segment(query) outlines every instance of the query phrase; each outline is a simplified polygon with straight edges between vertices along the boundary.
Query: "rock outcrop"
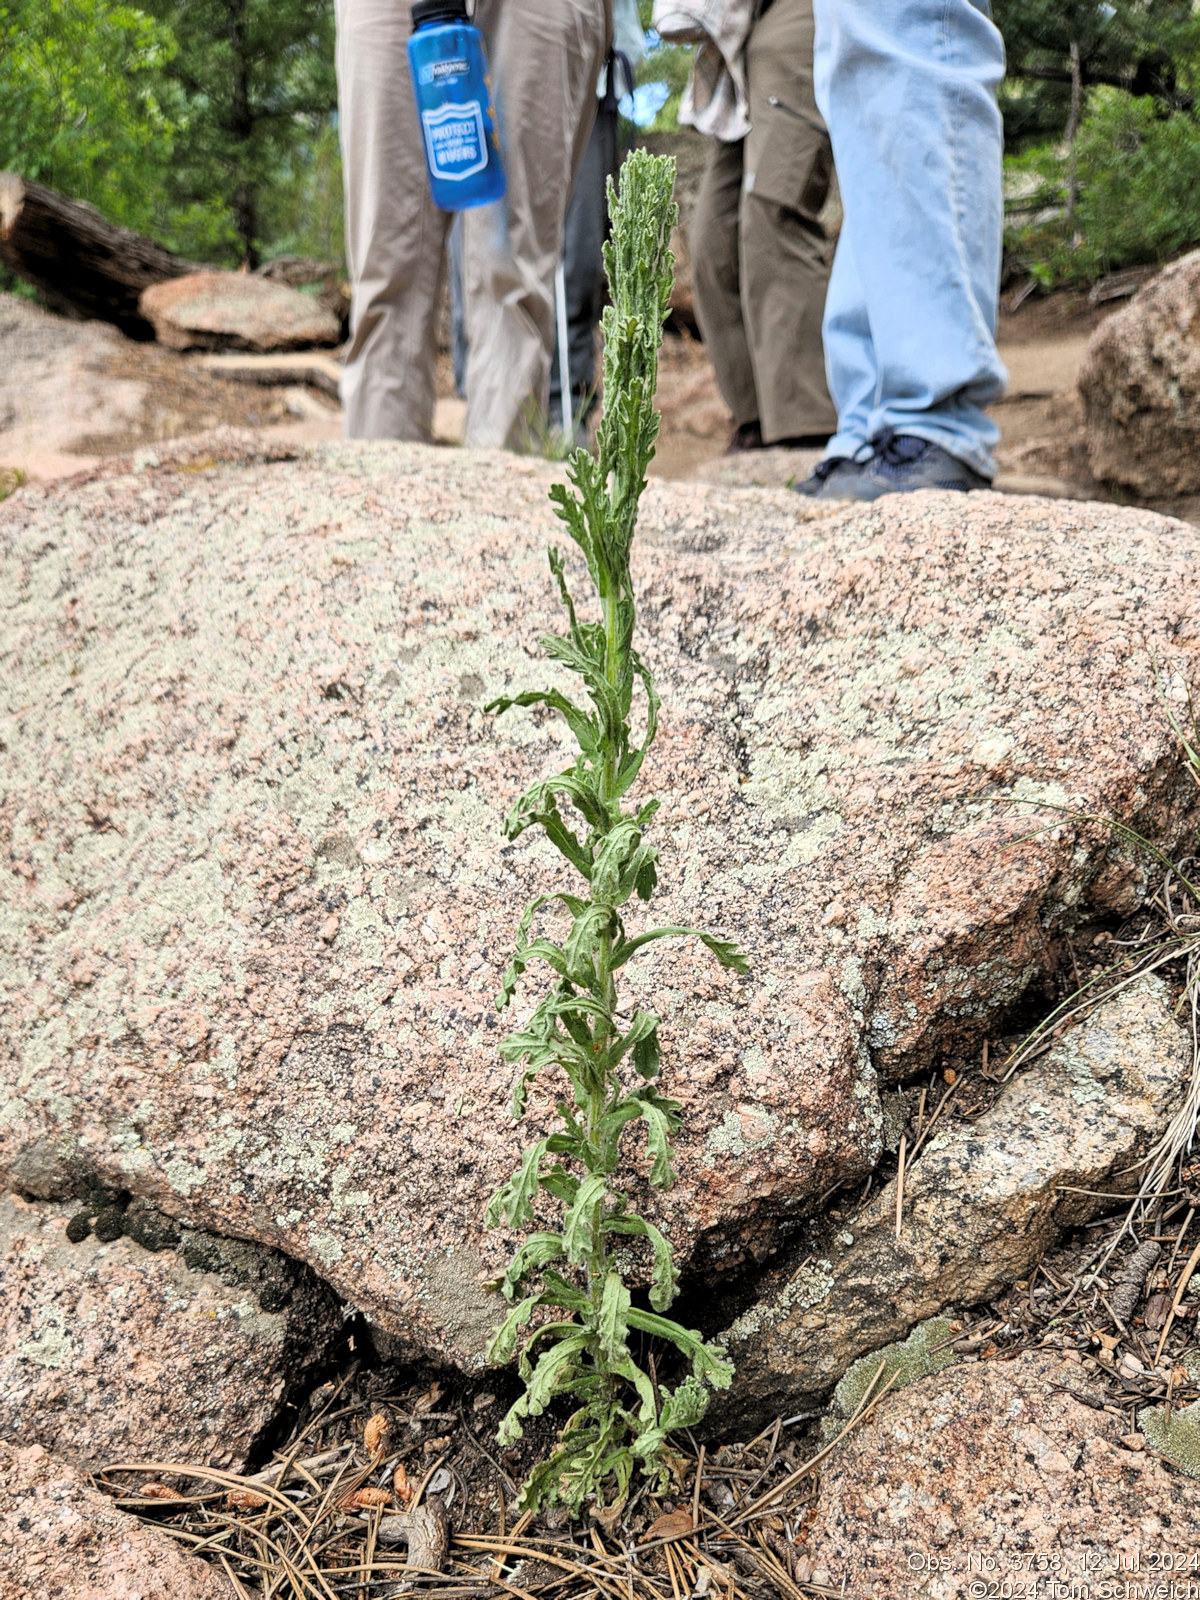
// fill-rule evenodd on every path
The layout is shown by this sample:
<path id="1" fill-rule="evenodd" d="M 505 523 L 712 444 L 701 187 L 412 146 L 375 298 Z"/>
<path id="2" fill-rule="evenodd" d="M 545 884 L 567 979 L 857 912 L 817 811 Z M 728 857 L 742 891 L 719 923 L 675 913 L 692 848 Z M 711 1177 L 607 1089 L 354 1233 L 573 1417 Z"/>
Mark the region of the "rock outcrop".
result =
<path id="1" fill-rule="evenodd" d="M 959 1600 L 993 1593 L 1056 1594 L 1110 1595 L 1161 1594 L 1185 1593 L 1191 1573 L 1151 1568 L 1148 1559 L 1177 1555 L 1183 1562 L 1200 1547 L 1200 1485 L 1170 1472 L 1150 1453 L 1123 1447 L 1123 1421 L 1074 1397 L 1082 1386 L 1080 1369 L 1050 1351 L 1035 1351 L 1011 1359 L 959 1365 L 884 1397 L 871 1417 L 847 1438 L 824 1468 L 816 1516 L 808 1530 L 806 1548 L 837 1585 L 863 1600 Z"/>
<path id="2" fill-rule="evenodd" d="M 1165 1129 L 1188 1080 L 1192 1060 L 1187 1038 L 1172 1015 L 1172 997 L 1160 979 L 1148 976 L 1101 1006 L 1012 1083 L 979 1119 L 934 1133 L 905 1177 L 900 1234 L 897 1238 L 895 1178 L 833 1238 L 829 1255 L 806 1263 L 749 1309 L 723 1336 L 738 1369 L 738 1383 L 721 1410 L 735 1409 L 741 1426 L 822 1401 L 853 1361 L 906 1335 L 914 1325 L 949 1307 L 977 1305 L 1026 1274 L 1066 1226 L 1077 1225 L 1112 1205 L 1104 1191 L 1128 1192 L 1130 1169 Z"/>
<path id="3" fill-rule="evenodd" d="M 234 1600 L 235 1590 L 212 1566 L 182 1550 L 177 1542 L 120 1510 L 111 1499 L 91 1486 L 83 1474 L 34 1445 L 22 1450 L 0 1442 L 0 1600 Z"/>
<path id="4" fill-rule="evenodd" d="M 212 271 L 192 273 L 157 284 L 144 291 L 139 303 L 141 313 L 153 327 L 158 341 L 176 350 L 198 349 L 213 350 L 237 349 L 266 352 L 336 344 L 339 334 L 339 320 L 320 300 L 278 281 L 250 274 Z"/>
<path id="5" fill-rule="evenodd" d="M 140 1195 L 188 1224 L 267 1243 L 303 1260 L 410 1349 L 475 1361 L 496 1310 L 476 1282 L 506 1255 L 506 1240 L 481 1229 L 484 1200 L 518 1158 L 493 999 L 523 903 L 564 878 L 543 842 L 504 843 L 500 821 L 523 785 L 568 760 L 557 725 L 530 711 L 497 722 L 482 709 L 495 694 L 554 679 L 537 641 L 560 622 L 543 546 L 564 540 L 545 497 L 556 470 L 541 463 L 398 446 L 334 446 L 294 460 L 264 461 L 245 440 L 211 436 L 0 506 L 5 781 L 0 820 L 12 877 L 0 913 L 4 1006 L 0 1178 L 43 1199 L 73 1193 L 81 1177 Z M 1051 962 L 1064 929 L 1137 905 L 1147 869 L 1106 834 L 1035 803 L 1116 814 L 1173 847 L 1194 803 L 1150 664 L 1176 706 L 1198 673 L 1197 530 L 1112 506 L 918 494 L 858 510 L 805 506 L 786 493 L 674 484 L 649 490 L 637 561 L 642 643 L 665 698 L 661 732 L 641 792 L 662 797 L 659 919 L 703 923 L 740 939 L 754 963 L 745 981 L 722 975 L 701 950 L 657 944 L 630 981 L 663 1015 L 666 1085 L 687 1107 L 678 1186 L 657 1205 L 690 1271 L 730 1273 L 769 1256 L 779 1232 L 837 1181 L 872 1168 L 882 1143 L 878 1082 L 980 1038 Z"/>
<path id="6" fill-rule="evenodd" d="M 1084 404 L 1086 437 L 1091 470 L 1097 479 L 1124 485 L 1149 498 L 1200 491 L 1200 250 L 1171 264 L 1144 286 L 1128 305 L 1105 320 L 1092 336 L 1078 382 Z"/>
<path id="7" fill-rule="evenodd" d="M 274 1264 L 265 1249 L 175 1233 L 175 1247 L 152 1252 L 127 1237 L 70 1239 L 68 1225 L 77 1208 L 0 1197 L 0 1438 L 17 1444 L 40 1443 L 65 1460 L 95 1470 L 122 1459 L 199 1462 L 241 1472 L 256 1444 L 273 1428 L 286 1398 L 330 1349 L 330 1335 L 340 1321 L 332 1295 L 291 1263 Z M 119 1206 L 100 1210 L 100 1232 L 111 1233 L 121 1223 Z M 141 1215 L 140 1230 L 167 1221 Z"/>

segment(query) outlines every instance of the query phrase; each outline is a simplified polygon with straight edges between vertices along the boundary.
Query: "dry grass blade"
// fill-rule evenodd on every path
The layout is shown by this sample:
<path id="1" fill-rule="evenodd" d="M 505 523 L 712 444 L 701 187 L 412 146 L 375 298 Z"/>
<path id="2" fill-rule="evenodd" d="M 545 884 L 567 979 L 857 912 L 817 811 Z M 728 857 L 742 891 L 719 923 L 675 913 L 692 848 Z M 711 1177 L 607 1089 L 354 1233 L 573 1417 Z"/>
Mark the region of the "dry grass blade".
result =
<path id="1" fill-rule="evenodd" d="M 799 1600 L 805 1600 L 803 1595 L 767 1541 L 760 1529 L 755 1529 L 756 1537 L 760 1548 L 756 1553 L 758 1558 L 768 1569 L 772 1578 L 783 1591 Z"/>
<path id="2" fill-rule="evenodd" d="M 682 1600 L 676 1569 L 675 1560 L 670 1545 L 665 1545 L 663 1550 L 674 1600 Z"/>
<path id="3" fill-rule="evenodd" d="M 1174 1297 L 1161 1333 L 1153 1364 L 1158 1364 L 1170 1330 L 1193 1272 L 1200 1260 L 1200 1242 L 1198 1242 L 1191 1254 L 1180 1276 Z"/>
<path id="4" fill-rule="evenodd" d="M 1188 1010 L 1191 1061 L 1186 1091 L 1166 1130 L 1134 1169 L 1142 1174 L 1124 1221 L 1098 1253 L 1093 1272 L 1100 1273 L 1126 1235 L 1136 1239 L 1135 1225 L 1169 1194 L 1180 1161 L 1193 1147 L 1200 1124 L 1200 892 L 1180 868 L 1144 839 L 1108 819 L 1078 818 L 1075 820 L 1106 821 L 1118 835 L 1146 850 L 1165 867 L 1164 877 L 1150 905 L 1159 918 L 1159 929 L 1151 934 L 1149 925 L 1119 961 L 1099 972 L 1064 999 L 1009 1057 L 1002 1081 L 1007 1082 L 1016 1071 L 1052 1048 L 1063 1031 L 1143 978 L 1181 961 L 1186 963 L 1179 1008 Z M 1059 1309 L 1064 1311 L 1078 1291 L 1078 1281 Z M 1192 748 L 1187 745 L 1190 771 L 1192 767 Z"/>
<path id="5" fill-rule="evenodd" d="M 327 1469 L 331 1469 L 338 1464 L 348 1448 L 346 1443 L 304 1459 L 296 1459 L 299 1443 L 298 1439 L 295 1449 L 280 1461 L 265 1469 L 246 1478 L 245 1483 L 250 1485 L 269 1484 L 279 1488 L 292 1474 L 306 1475 L 315 1482 L 314 1474 L 321 1474 Z"/>
<path id="6" fill-rule="evenodd" d="M 1184 1223 L 1174 1241 L 1172 1252 L 1167 1269 L 1168 1277 L 1173 1272 L 1179 1249 L 1190 1227 L 1192 1221 L 1196 1214 L 1195 1206 L 1189 1206 Z"/>
<path id="7" fill-rule="evenodd" d="M 907 1136 L 902 1133 L 899 1146 L 896 1182 L 895 1222 L 894 1228 L 896 1241 L 900 1241 L 902 1230 L 902 1218 L 904 1191 L 905 1162 L 907 1147 Z"/>
<path id="8" fill-rule="evenodd" d="M 931 1133 L 947 1104 L 966 1080 L 966 1075 L 964 1074 L 956 1078 L 955 1082 L 949 1086 L 941 1098 L 933 1114 L 916 1139 L 912 1151 L 908 1154 L 907 1162 L 910 1167 Z"/>
<path id="9" fill-rule="evenodd" d="M 282 1574 L 292 1585 L 294 1594 L 301 1597 L 311 1596 L 318 1600 L 337 1600 L 309 1551 L 305 1548 L 303 1552 L 309 1559 L 315 1585 L 303 1571 L 296 1567 L 285 1550 L 261 1528 L 253 1528 L 253 1537 L 267 1547 L 275 1558 L 273 1563 L 264 1557 L 257 1559 L 243 1555 L 242 1559 L 259 1566 L 270 1579 Z M 187 1543 L 197 1555 L 212 1547 L 213 1535 L 204 1538 L 165 1522 L 158 1524 L 160 1531 L 181 1542 Z"/>
<path id="10" fill-rule="evenodd" d="M 584 1566 L 577 1562 L 570 1561 L 551 1547 L 538 1548 L 530 1545 L 517 1545 L 480 1536 L 458 1535 L 454 1544 L 469 1550 L 540 1561 L 560 1568 L 575 1577 L 580 1577 L 603 1588 L 606 1593 L 618 1593 L 615 1589 L 608 1589 L 607 1580 L 598 1580 L 594 1565 Z M 625 1600 L 622 1595 L 617 1600 Z"/>
<path id="11" fill-rule="evenodd" d="M 218 1552 L 218 1559 L 227 1578 L 234 1590 L 239 1600 L 251 1600 L 250 1594 L 235 1573 L 227 1557 L 224 1552 Z"/>
<path id="12" fill-rule="evenodd" d="M 109 1481 L 109 1473 L 124 1472 L 135 1474 L 154 1472 L 164 1475 L 191 1478 L 217 1483 L 226 1491 L 244 1488 L 249 1480 L 216 1468 L 198 1467 L 184 1463 L 160 1462 L 135 1462 L 131 1463 L 115 1463 L 104 1466 L 96 1476 L 110 1487 L 119 1490 L 120 1486 Z M 272 1484 L 255 1485 L 258 1492 L 286 1516 L 299 1516 L 306 1521 L 301 1510 L 295 1502 L 282 1495 Z M 189 1497 L 191 1503 L 200 1504 L 214 1497 L 210 1495 Z M 123 1494 L 124 1499 L 137 1498 Z"/>
<path id="13" fill-rule="evenodd" d="M 859 1423 L 864 1420 L 895 1384 L 900 1376 L 895 1371 L 877 1395 L 870 1397 L 886 1366 L 886 1361 L 881 1361 L 856 1410 L 839 1433 L 817 1455 L 785 1477 L 782 1481 L 734 1518 L 730 1526 L 734 1528 L 742 1525 L 813 1471 Z"/>

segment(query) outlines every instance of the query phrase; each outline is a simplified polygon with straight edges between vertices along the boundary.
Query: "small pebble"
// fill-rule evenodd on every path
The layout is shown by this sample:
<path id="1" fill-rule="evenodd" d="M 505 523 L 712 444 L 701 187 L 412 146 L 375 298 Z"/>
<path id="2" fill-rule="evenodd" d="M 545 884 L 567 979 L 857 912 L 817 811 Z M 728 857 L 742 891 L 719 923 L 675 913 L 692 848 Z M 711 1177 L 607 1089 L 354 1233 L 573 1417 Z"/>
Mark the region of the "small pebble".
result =
<path id="1" fill-rule="evenodd" d="M 124 1231 L 124 1210 L 116 1206 L 109 1206 L 99 1211 L 95 1217 L 94 1232 L 97 1239 L 105 1243 L 114 1241 L 120 1238 Z"/>
<path id="2" fill-rule="evenodd" d="M 82 1210 L 71 1217 L 66 1226 L 66 1238 L 72 1243 L 79 1243 L 88 1237 L 92 1230 L 92 1218 L 90 1213 Z"/>

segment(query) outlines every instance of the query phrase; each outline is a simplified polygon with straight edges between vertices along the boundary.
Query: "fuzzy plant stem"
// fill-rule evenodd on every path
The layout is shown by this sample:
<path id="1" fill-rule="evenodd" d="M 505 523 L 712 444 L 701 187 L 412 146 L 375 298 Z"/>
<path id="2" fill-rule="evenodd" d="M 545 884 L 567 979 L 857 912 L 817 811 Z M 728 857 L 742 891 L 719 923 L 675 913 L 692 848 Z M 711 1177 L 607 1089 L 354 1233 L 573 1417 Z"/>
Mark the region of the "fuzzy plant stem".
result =
<path id="1" fill-rule="evenodd" d="M 512 1307 L 491 1343 L 490 1357 L 500 1364 L 515 1355 L 526 1387 L 500 1427 L 502 1444 L 521 1437 L 523 1421 L 565 1396 L 577 1402 L 552 1455 L 534 1469 L 522 1492 L 522 1510 L 558 1501 L 577 1511 L 588 1496 L 624 1498 L 635 1466 L 664 1482 L 666 1441 L 671 1431 L 700 1420 L 711 1388 L 727 1387 L 733 1372 L 722 1351 L 663 1315 L 678 1290 L 673 1250 L 659 1227 L 635 1211 L 624 1180 L 635 1126 L 644 1129 L 650 1186 L 666 1190 L 674 1180 L 672 1137 L 680 1125 L 682 1107 L 660 1091 L 659 1017 L 622 1007 L 618 976 L 643 947 L 664 938 L 696 937 L 729 969 L 747 970 L 736 945 L 696 928 L 671 926 L 628 932 L 623 912 L 632 899 L 649 901 L 657 883 L 657 850 L 643 840 L 659 802 L 627 802 L 656 733 L 659 702 L 650 673 L 634 646 L 636 612 L 630 562 L 638 508 L 659 425 L 653 404 L 662 327 L 672 285 L 673 163 L 635 151 L 623 167 L 619 194 L 609 189 L 613 236 L 604 253 L 613 303 L 604 312 L 604 408 L 594 457 L 579 449 L 550 499 L 584 557 L 599 606 L 599 621 L 580 619 L 558 550 L 548 556 L 569 626 L 542 640 L 543 652 L 582 680 L 587 706 L 554 689 L 526 691 L 491 702 L 490 711 L 539 706 L 563 717 L 579 748 L 573 766 L 528 788 L 505 821 L 510 840 L 538 826 L 583 882 L 539 897 L 525 910 L 498 1004 L 507 1008 L 532 963 L 549 968 L 550 981 L 533 1013 L 501 1043 L 501 1054 L 517 1068 L 512 1113 L 521 1119 L 533 1085 L 543 1080 L 558 1095 L 556 1130 L 529 1145 L 517 1171 L 488 1204 L 487 1223 L 524 1231 L 557 1210 L 558 1225 L 526 1231 L 499 1286 Z M 672 1343 L 691 1372 L 673 1387 L 657 1382 L 634 1361 L 629 1342 L 633 1333 Z M 636 1305 L 620 1266 L 630 1250 L 648 1267 L 650 1312 Z M 560 942 L 536 931 L 540 912 L 551 903 L 568 914 L 571 926 Z M 637 689 L 644 703 L 640 743 L 633 733 L 632 707 Z"/>

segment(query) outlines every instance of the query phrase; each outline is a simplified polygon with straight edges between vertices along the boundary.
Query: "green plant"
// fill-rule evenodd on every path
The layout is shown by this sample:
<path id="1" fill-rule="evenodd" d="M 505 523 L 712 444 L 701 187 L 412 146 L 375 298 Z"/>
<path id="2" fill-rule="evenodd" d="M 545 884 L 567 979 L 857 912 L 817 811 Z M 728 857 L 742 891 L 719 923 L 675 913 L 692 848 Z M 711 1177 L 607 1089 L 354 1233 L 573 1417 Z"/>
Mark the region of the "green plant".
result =
<path id="1" fill-rule="evenodd" d="M 192 259 L 235 263 L 293 250 L 340 261 L 343 249 L 340 157 L 337 143 L 333 0 L 139 0 L 0 0 L 0 170 L 7 168 L 96 205 L 109 220 L 145 232 Z"/>
<path id="2" fill-rule="evenodd" d="M 27 475 L 23 469 L 17 468 L 0 468 L 0 502 L 7 498 L 27 481 Z"/>
<path id="3" fill-rule="evenodd" d="M 172 32 L 134 6 L 103 0 L 8 0 L 0 5 L 0 169 L 8 168 L 95 204 L 111 221 L 142 230 L 154 230 L 161 220 L 156 201 L 172 163 L 182 109 L 165 76 L 177 48 Z"/>
<path id="4" fill-rule="evenodd" d="M 1007 77 L 1000 94 L 1007 148 L 1011 151 L 1063 135 L 1073 124 L 1072 106 L 1079 92 L 1103 84 L 1140 96 L 1152 96 L 1163 110 L 1179 109 L 1190 103 L 1200 45 L 1200 23 L 1192 0 L 994 0 L 993 17 L 1005 40 Z"/>
<path id="5" fill-rule="evenodd" d="M 143 9 L 169 26 L 180 48 L 166 71 L 186 109 L 186 139 L 179 142 L 167 189 L 182 237 L 180 247 L 203 251 L 205 259 L 224 257 L 257 265 L 261 256 L 273 252 L 276 238 L 300 232 L 304 188 L 310 183 L 313 202 L 329 208 L 336 179 L 336 140 L 327 133 L 323 152 L 318 142 L 337 107 L 334 56 L 335 21 L 333 0 L 140 0 Z M 341 228 L 331 220 L 330 235 Z M 323 244 L 317 254 L 332 254 Z"/>
<path id="6" fill-rule="evenodd" d="M 1088 284 L 1109 271 L 1159 261 L 1200 242 L 1200 118 L 1187 110 L 1165 115 L 1149 96 L 1136 98 L 1118 89 L 1098 88 L 1089 92 L 1074 154 L 1058 146 L 1044 146 L 1006 161 L 1006 187 L 1009 193 L 1006 245 L 1012 258 L 1026 265 L 1045 288 Z M 1073 214 L 1068 213 L 1067 198 L 1073 173 L 1078 196 Z"/>
<path id="7" fill-rule="evenodd" d="M 625 162 L 618 195 L 609 187 L 614 235 L 604 254 L 613 302 L 603 315 L 605 406 L 594 457 L 576 450 L 567 471 L 575 492 L 560 484 L 550 491 L 557 513 L 584 555 L 599 600 L 600 620 L 581 621 L 568 588 L 564 557 L 553 547 L 548 559 L 568 620 L 567 632 L 543 639 L 545 654 L 582 678 L 590 710 L 553 688 L 500 697 L 487 709 L 540 706 L 563 717 L 580 751 L 568 770 L 536 783 L 518 799 L 504 826 L 510 840 L 537 825 L 584 881 L 585 891 L 542 894 L 526 908 L 498 1003 L 504 1009 L 531 962 L 545 962 L 554 978 L 532 1014 L 500 1047 L 517 1071 L 511 1110 L 522 1118 L 531 1086 L 543 1074 L 562 1074 L 570 1091 L 556 1101 L 559 1130 L 537 1140 L 487 1208 L 487 1225 L 525 1229 L 540 1208 L 560 1212 L 558 1227 L 534 1231 L 517 1247 L 500 1286 L 513 1307 L 491 1342 L 490 1358 L 503 1364 L 517 1351 L 525 1389 L 500 1426 L 502 1444 L 521 1437 L 522 1423 L 564 1395 L 579 1402 L 550 1456 L 533 1470 L 521 1493 L 524 1509 L 560 1501 L 575 1511 L 611 1478 L 615 1505 L 626 1495 L 635 1464 L 663 1480 L 667 1434 L 700 1420 L 712 1388 L 727 1387 L 733 1370 L 721 1350 L 664 1316 L 678 1289 L 671 1244 L 619 1188 L 624 1134 L 637 1122 L 644 1126 L 652 1186 L 666 1190 L 674 1179 L 671 1138 L 680 1124 L 680 1105 L 660 1092 L 659 1018 L 646 1010 L 622 1011 L 617 976 L 638 951 L 667 936 L 695 936 L 728 968 L 747 970 L 737 946 L 696 929 L 670 926 L 627 932 L 622 910 L 635 895 L 648 902 L 657 883 L 657 851 L 642 838 L 659 802 L 625 805 L 655 735 L 659 702 L 650 673 L 634 647 L 635 605 L 630 563 L 638 506 L 659 423 L 653 407 L 659 345 L 672 282 L 673 162 L 637 151 Z M 691 1371 L 670 1389 L 639 1365 L 629 1347 L 632 1334 L 666 1340 L 690 1363 Z M 641 1239 L 652 1254 L 650 1311 L 635 1305 L 617 1256 L 619 1246 Z M 540 912 L 557 902 L 571 921 L 562 942 L 531 935 Z M 645 726 L 639 744 L 629 722 L 638 685 L 645 697 Z M 584 822 L 585 832 L 559 807 L 563 799 Z M 551 1316 L 524 1333 L 541 1307 Z"/>

